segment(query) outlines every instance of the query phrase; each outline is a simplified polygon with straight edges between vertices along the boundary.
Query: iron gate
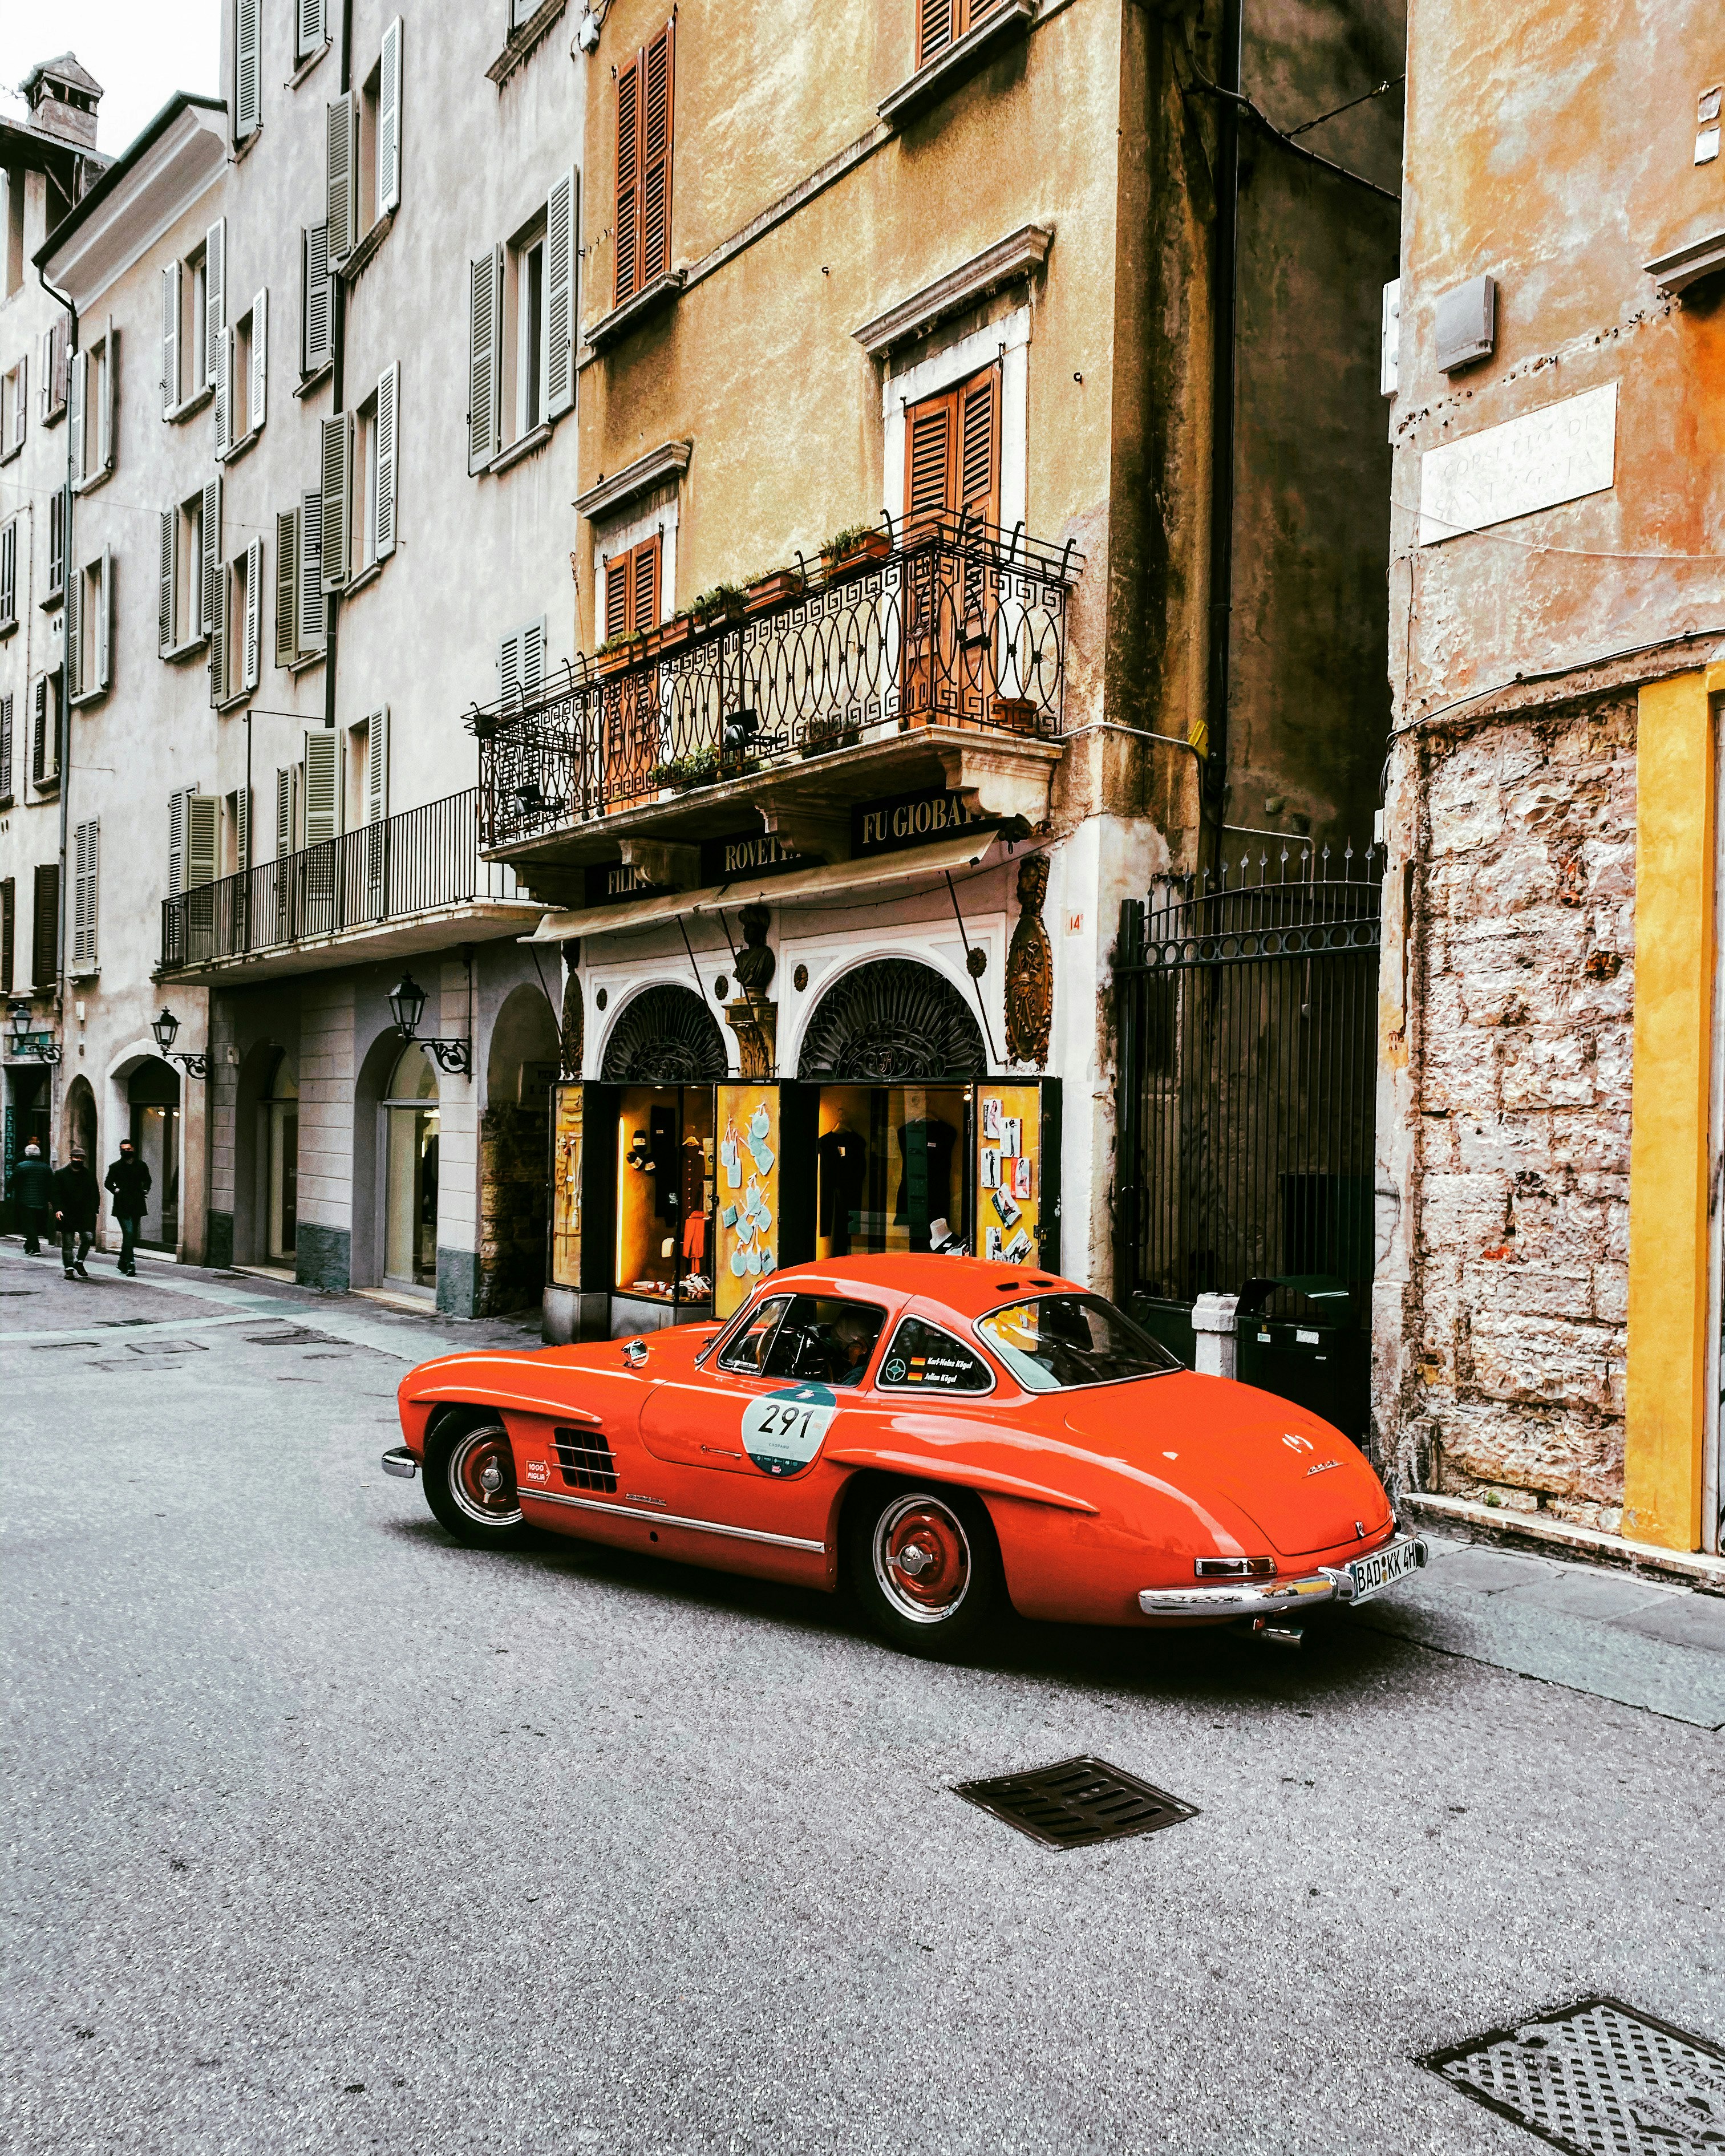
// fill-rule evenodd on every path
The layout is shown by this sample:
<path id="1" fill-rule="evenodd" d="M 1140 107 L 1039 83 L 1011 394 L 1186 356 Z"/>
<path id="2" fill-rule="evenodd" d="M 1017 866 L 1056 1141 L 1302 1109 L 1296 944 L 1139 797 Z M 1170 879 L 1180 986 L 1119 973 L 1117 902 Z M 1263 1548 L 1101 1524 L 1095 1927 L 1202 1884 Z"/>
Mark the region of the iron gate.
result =
<path id="1" fill-rule="evenodd" d="M 1123 903 L 1115 969 L 1118 1057 L 1116 1280 L 1123 1296 L 1183 1355 L 1190 1353 L 1189 1306 L 1204 1291 L 1240 1292 L 1250 1281 L 1326 1276 L 1348 1285 L 1362 1326 L 1373 1265 L 1375 1041 L 1381 896 L 1379 855 L 1303 847 L 1230 865 L 1207 888 L 1173 882 L 1149 901 Z"/>

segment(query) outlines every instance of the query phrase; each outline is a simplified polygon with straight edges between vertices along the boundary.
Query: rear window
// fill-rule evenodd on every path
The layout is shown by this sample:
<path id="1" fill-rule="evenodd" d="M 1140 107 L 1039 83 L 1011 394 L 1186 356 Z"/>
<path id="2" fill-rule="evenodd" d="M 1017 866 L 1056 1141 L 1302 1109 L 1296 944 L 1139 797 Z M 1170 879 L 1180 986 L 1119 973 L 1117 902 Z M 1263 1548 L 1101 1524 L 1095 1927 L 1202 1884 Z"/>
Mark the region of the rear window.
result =
<path id="1" fill-rule="evenodd" d="M 917 1317 L 906 1317 L 895 1331 L 881 1367 L 879 1381 L 880 1386 L 927 1393 L 984 1394 L 993 1388 L 993 1378 L 984 1361 L 949 1333 Z"/>
<path id="2" fill-rule="evenodd" d="M 1034 1297 L 999 1309 L 977 1322 L 976 1330 L 1025 1390 L 1040 1393 L 1170 1373 L 1183 1366 L 1102 1297 L 1070 1293 Z"/>

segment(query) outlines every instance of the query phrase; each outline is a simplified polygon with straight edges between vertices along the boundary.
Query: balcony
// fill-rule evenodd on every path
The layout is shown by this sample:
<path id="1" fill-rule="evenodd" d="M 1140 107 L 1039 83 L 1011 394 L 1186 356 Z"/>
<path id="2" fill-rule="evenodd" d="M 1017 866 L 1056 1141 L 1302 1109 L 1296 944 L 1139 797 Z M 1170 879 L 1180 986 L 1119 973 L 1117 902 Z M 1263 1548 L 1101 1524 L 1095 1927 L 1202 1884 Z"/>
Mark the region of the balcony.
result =
<path id="1" fill-rule="evenodd" d="M 572 870 L 665 840 L 696 842 L 746 825 L 816 860 L 850 854 L 852 806 L 920 785 L 949 788 L 965 796 L 972 814 L 1030 825 L 1043 819 L 1063 727 L 1068 603 L 1081 555 L 959 518 L 883 523 L 815 573 L 799 566 L 711 601 L 703 617 L 681 616 L 624 648 L 577 662 L 531 704 L 501 702 L 470 716 L 480 745 L 480 818 L 486 852 L 512 860 L 535 890 L 552 901 L 572 893 Z"/>
<path id="2" fill-rule="evenodd" d="M 542 910 L 525 899 L 508 865 L 485 860 L 480 850 L 477 788 L 468 789 L 182 893 L 162 902 L 160 975 L 213 981 L 240 973 L 249 980 L 360 963 L 459 943 L 495 940 L 529 932 Z"/>

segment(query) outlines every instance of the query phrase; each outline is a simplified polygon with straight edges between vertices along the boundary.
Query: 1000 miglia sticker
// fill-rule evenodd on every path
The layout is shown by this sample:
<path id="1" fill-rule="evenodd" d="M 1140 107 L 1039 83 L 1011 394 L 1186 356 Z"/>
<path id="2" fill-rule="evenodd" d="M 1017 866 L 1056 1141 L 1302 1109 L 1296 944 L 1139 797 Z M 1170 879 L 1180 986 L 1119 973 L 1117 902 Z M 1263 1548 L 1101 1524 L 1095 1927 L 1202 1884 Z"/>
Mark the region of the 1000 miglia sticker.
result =
<path id="1" fill-rule="evenodd" d="M 747 1407 L 742 1418 L 742 1442 L 749 1458 L 767 1474 L 782 1477 L 798 1474 L 814 1460 L 839 1409 L 835 1394 L 824 1385 L 809 1382 L 756 1398 Z"/>

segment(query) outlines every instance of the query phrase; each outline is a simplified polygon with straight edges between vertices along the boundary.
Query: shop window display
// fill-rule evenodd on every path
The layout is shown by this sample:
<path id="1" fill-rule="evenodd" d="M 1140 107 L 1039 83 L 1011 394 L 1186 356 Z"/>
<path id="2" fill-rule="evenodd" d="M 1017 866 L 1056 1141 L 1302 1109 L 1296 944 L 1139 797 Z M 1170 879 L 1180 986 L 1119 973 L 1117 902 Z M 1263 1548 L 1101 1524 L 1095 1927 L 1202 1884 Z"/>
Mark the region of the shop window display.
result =
<path id="1" fill-rule="evenodd" d="M 716 1166 L 712 1092 L 708 1087 L 625 1087 L 617 1127 L 618 1162 L 615 1289 L 624 1295 L 688 1307 L 710 1306 L 712 1301 L 712 1225 Z"/>
<path id="2" fill-rule="evenodd" d="M 963 1086 L 879 1086 L 838 1085 L 821 1087 L 819 1143 L 818 1257 L 824 1260 L 849 1255 L 927 1250 L 942 1246 L 961 1229 L 964 1212 L 964 1142 L 968 1091 Z"/>

